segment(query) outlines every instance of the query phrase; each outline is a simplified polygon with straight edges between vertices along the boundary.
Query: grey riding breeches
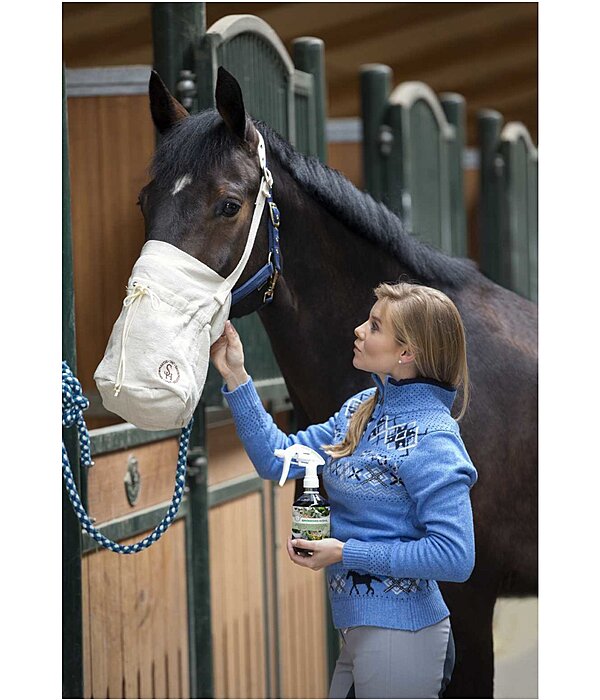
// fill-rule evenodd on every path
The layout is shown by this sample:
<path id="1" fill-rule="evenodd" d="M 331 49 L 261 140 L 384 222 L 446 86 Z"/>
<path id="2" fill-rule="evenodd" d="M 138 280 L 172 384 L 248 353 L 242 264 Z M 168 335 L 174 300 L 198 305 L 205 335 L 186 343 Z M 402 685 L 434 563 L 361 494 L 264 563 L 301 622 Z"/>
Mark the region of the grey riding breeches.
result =
<path id="1" fill-rule="evenodd" d="M 367 626 L 354 627 L 341 631 L 343 642 L 330 687 L 329 698 L 440 698 L 449 681 L 454 667 L 455 655 L 454 643 L 449 616 L 437 623 L 417 631 L 413 631 Z"/>

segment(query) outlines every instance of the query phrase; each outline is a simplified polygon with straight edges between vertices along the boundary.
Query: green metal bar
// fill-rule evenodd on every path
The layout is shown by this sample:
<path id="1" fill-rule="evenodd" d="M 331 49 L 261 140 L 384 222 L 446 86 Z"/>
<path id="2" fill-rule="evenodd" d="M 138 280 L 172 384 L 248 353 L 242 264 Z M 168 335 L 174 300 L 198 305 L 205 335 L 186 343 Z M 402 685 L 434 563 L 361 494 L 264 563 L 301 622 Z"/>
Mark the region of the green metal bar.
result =
<path id="1" fill-rule="evenodd" d="M 529 165 L 527 186 L 528 190 L 528 223 L 529 235 L 528 239 L 529 249 L 529 299 L 537 303 L 538 299 L 538 164 L 536 160 Z"/>
<path id="2" fill-rule="evenodd" d="M 455 128 L 455 138 L 449 149 L 450 206 L 451 217 L 452 255 L 462 257 L 467 257 L 467 244 L 466 210 L 464 188 L 464 171 L 462 159 L 465 147 L 466 133 L 466 103 L 464 97 L 455 93 L 443 93 L 439 97 L 442 108 L 449 123 Z"/>
<path id="3" fill-rule="evenodd" d="M 212 508 L 227 502 L 261 490 L 263 481 L 262 478 L 255 474 L 249 474 L 238 478 L 230 480 L 222 484 L 218 484 L 208 488 L 208 507 Z"/>
<path id="4" fill-rule="evenodd" d="M 453 221 L 451 203 L 452 199 L 451 194 L 451 187 L 450 168 L 452 143 L 440 128 L 438 139 L 438 151 L 439 161 L 437 178 L 439 190 L 439 208 L 438 219 L 440 247 L 447 255 L 452 255 L 454 246 L 453 244 L 452 225 Z"/>
<path id="5" fill-rule="evenodd" d="M 527 186 L 528 156 L 526 146 L 521 138 L 516 141 L 502 141 L 500 148 L 504 163 L 506 176 L 503 185 L 503 200 L 506 210 L 507 235 L 509 268 L 509 285 L 511 290 L 524 297 L 529 297 L 529 252 L 527 222 Z"/>
<path id="6" fill-rule="evenodd" d="M 381 200 L 383 195 L 383 159 L 380 146 L 380 127 L 382 126 L 390 92 L 392 77 L 392 71 L 390 67 L 382 64 L 368 64 L 361 66 L 360 76 L 361 96 L 361 110 L 363 126 L 363 167 L 364 187 L 376 200 Z"/>
<path id="7" fill-rule="evenodd" d="M 295 120 L 295 139 L 293 143 L 296 150 L 308 155 L 319 156 L 317 145 L 317 122 L 316 118 L 314 78 L 310 73 L 295 69 L 292 81 L 293 85 Z"/>
<path id="8" fill-rule="evenodd" d="M 175 96 L 181 71 L 185 69 L 195 71 L 195 52 L 206 29 L 206 22 L 205 3 L 180 3 L 152 3 L 152 30 L 154 55 L 153 62 L 153 67 L 159 74 L 171 93 Z"/>
<path id="9" fill-rule="evenodd" d="M 312 75 L 314 80 L 314 97 L 315 111 L 314 115 L 309 115 L 309 119 L 314 120 L 316 129 L 316 140 L 317 154 L 322 163 L 327 163 L 326 121 L 327 117 L 327 102 L 325 68 L 324 51 L 324 41 L 314 37 L 301 37 L 294 40 L 292 44 L 292 57 L 296 68 Z"/>
<path id="10" fill-rule="evenodd" d="M 123 423 L 113 426 L 91 430 L 90 434 L 92 454 L 95 456 L 111 452 L 129 449 L 174 437 L 179 437 L 181 431 L 177 429 L 173 430 L 153 431 L 140 430 L 129 423 Z"/>
<path id="11" fill-rule="evenodd" d="M 477 117 L 480 151 L 480 228 L 479 232 L 480 240 L 480 266 L 483 272 L 491 279 L 500 284 L 505 284 L 504 269 L 501 246 L 501 211 L 499 185 L 501 176 L 498 150 L 500 135 L 503 119 L 501 114 L 493 110 L 479 110 Z"/>
<path id="12" fill-rule="evenodd" d="M 213 687 L 210 578 L 208 472 L 208 463 L 205 450 L 206 438 L 205 405 L 201 401 L 196 409 L 188 453 L 188 479 L 190 517 L 186 520 L 187 526 L 186 540 L 187 556 L 190 666 L 190 682 L 191 698 L 214 698 Z"/>
<path id="13" fill-rule="evenodd" d="M 406 231 L 417 236 L 414 227 L 413 205 L 410 188 L 411 180 L 411 161 L 410 154 L 405 151 L 408 144 L 405 134 L 410 133 L 409 114 L 400 104 L 390 104 L 386 112 L 385 122 L 389 129 L 388 154 L 381 166 L 381 199 L 390 209 L 399 215 Z M 420 231 L 418 237 L 422 237 Z"/>
<path id="14" fill-rule="evenodd" d="M 199 111 L 215 107 L 215 98 L 214 94 L 215 90 L 214 77 L 216 69 L 215 65 L 216 61 L 216 47 L 218 38 L 211 34 L 204 34 L 195 55 L 194 71 L 197 78 L 198 106 Z"/>
<path id="15" fill-rule="evenodd" d="M 65 490 L 62 488 L 62 690 L 63 698 L 83 698 L 83 653 L 82 582 L 81 561 L 82 551 L 81 528 Z M 75 321 L 72 252 L 67 107 L 64 64 L 63 63 L 62 134 L 63 139 L 62 210 L 63 216 L 62 239 L 63 291 L 62 298 L 62 356 L 68 363 L 72 371 L 76 373 Z M 81 490 L 79 463 L 79 455 L 76 430 L 72 428 L 66 432 L 63 428 L 63 438 L 76 484 Z"/>
<path id="16" fill-rule="evenodd" d="M 151 530 L 163 519 L 170 505 L 170 501 L 138 512 L 133 515 L 128 515 L 106 523 L 99 528 L 103 535 L 115 542 L 119 542 Z M 85 535 L 83 546 L 83 553 L 102 550 L 102 546 L 92 538 Z M 189 512 L 188 501 L 184 497 L 174 521 L 179 520 L 187 516 Z"/>

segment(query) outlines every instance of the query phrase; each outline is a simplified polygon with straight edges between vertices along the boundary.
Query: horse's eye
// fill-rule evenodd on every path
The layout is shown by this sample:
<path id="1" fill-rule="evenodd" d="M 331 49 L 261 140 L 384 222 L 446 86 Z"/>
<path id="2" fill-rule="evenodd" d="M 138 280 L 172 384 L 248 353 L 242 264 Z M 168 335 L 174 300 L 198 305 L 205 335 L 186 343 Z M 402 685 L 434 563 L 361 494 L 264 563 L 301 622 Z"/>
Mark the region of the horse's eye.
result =
<path id="1" fill-rule="evenodd" d="M 228 217 L 232 217 L 236 215 L 240 209 L 240 205 L 234 201 L 228 200 L 224 204 L 222 210 L 222 215 Z"/>

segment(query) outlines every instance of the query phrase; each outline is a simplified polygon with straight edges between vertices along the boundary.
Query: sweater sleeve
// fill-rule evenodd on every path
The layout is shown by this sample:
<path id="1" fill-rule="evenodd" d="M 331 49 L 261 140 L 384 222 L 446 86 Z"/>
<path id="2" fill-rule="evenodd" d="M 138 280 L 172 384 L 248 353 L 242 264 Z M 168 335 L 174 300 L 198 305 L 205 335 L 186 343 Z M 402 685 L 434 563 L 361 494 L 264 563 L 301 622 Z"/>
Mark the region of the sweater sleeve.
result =
<path id="1" fill-rule="evenodd" d="M 397 578 L 405 577 L 460 582 L 466 581 L 472 573 L 475 561 L 474 528 L 469 492 L 477 479 L 477 473 L 459 435 L 449 431 L 437 431 L 424 436 L 410 456 L 400 467 L 400 474 L 409 495 L 415 504 L 417 519 L 425 536 L 412 541 L 366 542 L 350 539 L 343 545 L 343 564 L 348 567 Z"/>
<path id="2" fill-rule="evenodd" d="M 237 432 L 251 461 L 262 479 L 280 480 L 283 460 L 274 455 L 274 449 L 284 449 L 294 444 L 298 444 L 310 447 L 326 459 L 328 455 L 321 450 L 321 445 L 333 443 L 335 424 L 339 411 L 323 423 L 313 425 L 295 434 L 288 435 L 279 429 L 268 412 L 264 408 L 251 377 L 245 383 L 238 386 L 232 391 L 228 391 L 226 384 L 222 385 L 221 391 L 229 406 L 235 423 Z M 304 476 L 304 469 L 291 463 L 288 479 L 297 479 Z M 317 473 L 322 474 L 323 466 L 319 465 Z"/>

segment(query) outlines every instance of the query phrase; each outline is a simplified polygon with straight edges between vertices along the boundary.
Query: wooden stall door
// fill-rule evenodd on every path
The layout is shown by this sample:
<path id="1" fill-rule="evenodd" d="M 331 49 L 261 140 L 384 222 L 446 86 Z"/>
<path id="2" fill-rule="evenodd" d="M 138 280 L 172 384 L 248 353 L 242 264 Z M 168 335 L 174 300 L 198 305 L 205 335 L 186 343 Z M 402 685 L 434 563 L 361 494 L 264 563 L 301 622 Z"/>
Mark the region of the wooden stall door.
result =
<path id="1" fill-rule="evenodd" d="M 327 619 L 324 573 L 302 569 L 290 561 L 286 549 L 286 541 L 291 525 L 291 505 L 294 499 L 294 481 L 282 487 L 259 478 L 232 424 L 209 429 L 209 494 L 216 503 L 211 507 L 209 523 L 214 698 L 325 698 L 328 691 Z M 289 411 L 272 412 L 280 429 L 290 432 Z M 233 495 L 233 487 L 247 480 L 253 491 L 237 496 Z M 298 663 L 309 669 L 310 673 L 298 673 Z M 229 489 L 233 497 L 225 495 Z"/>
<path id="2" fill-rule="evenodd" d="M 84 648 L 84 698 L 190 698 L 188 599 L 186 561 L 186 497 L 175 521 L 160 540 L 137 554 L 121 555 L 99 547 L 85 539 L 82 592 Z M 138 542 L 153 530 L 133 533 L 136 518 L 149 518 L 156 525 L 168 507 L 173 488 L 174 467 L 178 450 L 178 440 L 173 438 L 152 444 L 98 455 L 89 476 L 88 511 L 100 531 L 124 545 Z M 137 459 L 140 478 L 140 492 L 134 508 L 129 503 L 123 481 L 131 455 Z M 116 529 L 129 528 L 129 535 L 117 536 Z"/>
<path id="3" fill-rule="evenodd" d="M 166 535 L 151 547 L 135 555 L 118 555 L 105 549 L 83 556 L 84 675 L 84 698 L 189 698 L 188 627 L 185 551 L 185 524 L 182 520 L 173 524 Z M 137 536 L 123 540 L 121 544 L 132 544 L 141 538 Z"/>

